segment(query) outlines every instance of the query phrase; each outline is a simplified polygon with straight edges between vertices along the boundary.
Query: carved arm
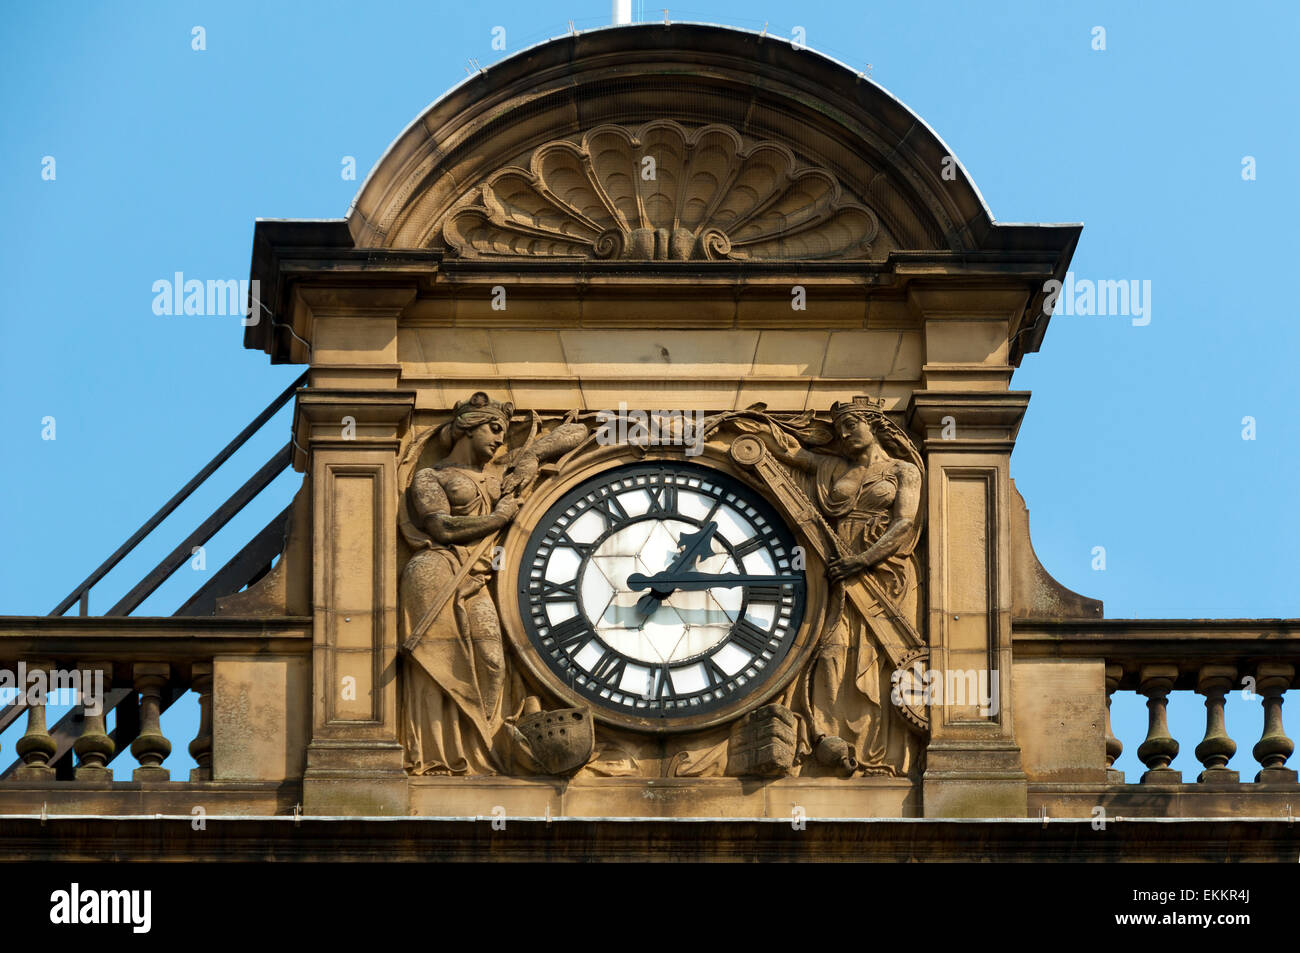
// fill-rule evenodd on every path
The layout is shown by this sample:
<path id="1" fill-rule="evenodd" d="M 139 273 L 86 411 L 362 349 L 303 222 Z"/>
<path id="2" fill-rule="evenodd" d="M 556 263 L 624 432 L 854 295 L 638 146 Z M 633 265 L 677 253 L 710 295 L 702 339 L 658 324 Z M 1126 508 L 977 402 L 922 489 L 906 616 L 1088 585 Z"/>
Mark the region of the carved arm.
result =
<path id="1" fill-rule="evenodd" d="M 497 532 L 510 522 L 518 510 L 518 500 L 508 495 L 502 497 L 491 514 L 476 516 L 452 515 L 449 501 L 437 470 L 426 468 L 416 473 L 409 491 L 409 501 L 420 523 L 434 540 L 443 545 L 455 545 L 471 543 Z"/>
<path id="2" fill-rule="evenodd" d="M 864 552 L 837 560 L 828 567 L 829 574 L 833 580 L 839 580 L 866 570 L 892 555 L 902 544 L 915 524 L 920 502 L 921 478 L 919 471 L 910 464 L 900 462 L 900 477 L 890 525 L 878 540 Z"/>

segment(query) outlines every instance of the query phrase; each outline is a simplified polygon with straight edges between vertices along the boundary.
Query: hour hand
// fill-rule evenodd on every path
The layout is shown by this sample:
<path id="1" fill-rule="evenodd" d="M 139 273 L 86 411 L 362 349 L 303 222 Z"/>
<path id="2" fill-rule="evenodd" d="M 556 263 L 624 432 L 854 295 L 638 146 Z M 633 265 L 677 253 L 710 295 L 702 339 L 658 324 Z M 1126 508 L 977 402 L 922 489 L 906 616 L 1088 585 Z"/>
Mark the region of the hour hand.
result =
<path id="1" fill-rule="evenodd" d="M 651 578 L 640 574 L 634 574 L 626 581 L 630 590 L 634 591 L 650 587 L 650 592 L 640 598 L 636 607 L 638 615 L 643 621 L 653 614 L 661 602 L 675 591 L 675 586 L 658 584 L 659 580 L 691 568 L 704 556 L 711 553 L 711 541 L 718 523 L 711 521 L 693 533 L 683 534 L 679 539 L 680 549 L 667 568 Z M 632 585 L 634 580 L 643 580 L 642 584 Z"/>

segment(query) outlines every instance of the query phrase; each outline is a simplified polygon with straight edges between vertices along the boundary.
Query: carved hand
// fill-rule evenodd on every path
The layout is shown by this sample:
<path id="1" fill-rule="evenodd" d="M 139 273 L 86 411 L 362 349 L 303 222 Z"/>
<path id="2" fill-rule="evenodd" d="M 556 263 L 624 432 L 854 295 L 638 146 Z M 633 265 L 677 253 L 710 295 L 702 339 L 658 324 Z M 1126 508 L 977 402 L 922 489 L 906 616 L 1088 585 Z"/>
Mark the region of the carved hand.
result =
<path id="1" fill-rule="evenodd" d="M 535 455 L 529 453 L 523 455 L 505 476 L 502 485 L 503 492 L 509 495 L 526 489 L 533 483 L 537 476 L 539 468 L 539 461 Z"/>
<path id="2" fill-rule="evenodd" d="M 802 449 L 796 440 L 774 425 L 770 431 L 761 431 L 757 434 L 778 458 L 788 461 L 793 459 L 798 453 Z"/>
<path id="3" fill-rule="evenodd" d="M 512 494 L 506 494 L 501 497 L 494 508 L 494 514 L 504 518 L 506 522 L 511 521 L 517 513 L 520 507 L 520 501 Z"/>
<path id="4" fill-rule="evenodd" d="M 827 568 L 828 574 L 832 581 L 841 582 L 861 572 L 871 564 L 860 554 L 841 557 L 830 562 Z"/>

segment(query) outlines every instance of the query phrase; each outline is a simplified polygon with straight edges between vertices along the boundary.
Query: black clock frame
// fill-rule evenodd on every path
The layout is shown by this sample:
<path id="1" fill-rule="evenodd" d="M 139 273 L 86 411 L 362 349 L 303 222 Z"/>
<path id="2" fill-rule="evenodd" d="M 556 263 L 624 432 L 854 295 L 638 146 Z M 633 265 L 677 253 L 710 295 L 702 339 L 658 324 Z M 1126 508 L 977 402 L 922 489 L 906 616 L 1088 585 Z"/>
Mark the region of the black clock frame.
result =
<path id="1" fill-rule="evenodd" d="M 517 588 L 520 614 L 530 645 L 555 678 L 599 710 L 611 711 L 639 721 L 657 721 L 668 728 L 672 723 L 708 715 L 735 704 L 740 697 L 758 697 L 792 651 L 804 621 L 807 595 L 806 569 L 784 568 L 799 579 L 790 584 L 789 620 L 777 646 L 768 648 L 774 654 L 742 687 L 734 684 L 735 675 L 723 685 L 710 691 L 712 698 L 700 698 L 698 692 L 675 705 L 650 704 L 646 696 L 636 696 L 645 705 L 624 705 L 600 694 L 610 686 L 595 683 L 558 662 L 553 646 L 545 644 L 552 626 L 530 575 L 542 543 L 554 536 L 559 517 L 591 493 L 593 488 L 620 480 L 677 473 L 716 485 L 721 492 L 712 494 L 680 481 L 668 484 L 714 496 L 719 505 L 728 503 L 742 513 L 752 507 L 793 561 L 798 548 L 794 535 L 774 507 L 753 487 L 716 468 L 691 462 L 660 459 L 612 466 L 587 477 L 546 508 L 527 542 L 519 569 Z M 581 581 L 592 555 L 610 535 L 637 522 L 668 518 L 667 510 L 655 509 L 615 522 L 610 520 L 597 538 L 579 548 L 580 563 L 573 579 Z M 584 612 L 579 592 L 573 599 L 589 633 L 608 651 L 631 663 L 645 664 L 616 652 L 604 642 Z M 713 655 L 719 649 L 716 645 L 696 655 L 674 662 L 672 667 L 691 665 Z M 671 519 L 701 527 L 705 521 L 673 511 Z M 747 587 L 733 629 L 744 619 L 751 595 Z M 739 565 L 735 544 L 721 536 L 715 537 Z M 775 629 L 785 609 L 780 602 L 771 633 Z M 539 629 L 548 629 L 548 636 L 539 635 Z M 749 663 L 738 674 L 750 671 Z M 632 696 L 619 690 L 616 694 Z"/>

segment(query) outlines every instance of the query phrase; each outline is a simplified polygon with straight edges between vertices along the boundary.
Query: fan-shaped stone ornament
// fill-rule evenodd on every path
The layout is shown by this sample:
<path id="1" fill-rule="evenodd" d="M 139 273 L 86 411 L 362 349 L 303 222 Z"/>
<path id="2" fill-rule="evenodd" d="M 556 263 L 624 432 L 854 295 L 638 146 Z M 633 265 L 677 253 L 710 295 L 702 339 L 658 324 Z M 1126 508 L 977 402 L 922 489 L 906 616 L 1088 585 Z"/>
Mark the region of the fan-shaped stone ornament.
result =
<path id="1" fill-rule="evenodd" d="M 528 169 L 509 167 L 492 174 L 449 211 L 442 230 L 447 245 L 463 258 L 516 257 L 653 260 L 778 260 L 866 258 L 879 226 L 873 211 L 844 197 L 839 181 L 824 169 L 801 167 L 789 148 L 774 141 L 748 142 L 731 127 L 713 123 L 689 131 L 675 121 L 658 119 L 635 130 L 609 123 L 589 130 L 578 143 L 561 139 L 543 144 L 532 152 Z"/>

